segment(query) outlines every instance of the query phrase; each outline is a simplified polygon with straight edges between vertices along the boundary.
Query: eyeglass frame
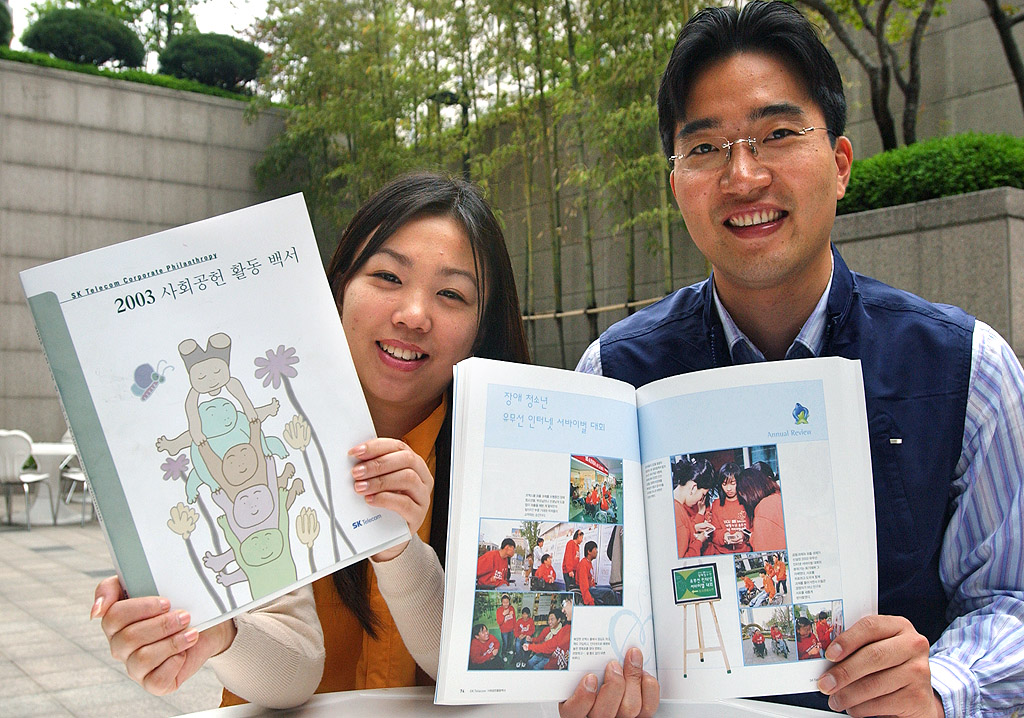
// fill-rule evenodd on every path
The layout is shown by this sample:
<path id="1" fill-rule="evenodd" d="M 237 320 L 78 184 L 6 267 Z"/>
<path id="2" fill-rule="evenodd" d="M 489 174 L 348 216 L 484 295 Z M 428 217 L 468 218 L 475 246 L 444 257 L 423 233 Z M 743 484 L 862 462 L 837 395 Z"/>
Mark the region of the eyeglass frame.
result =
<path id="1" fill-rule="evenodd" d="M 731 162 L 732 147 L 737 144 L 746 143 L 751 152 L 754 157 L 758 157 L 757 144 L 760 141 L 753 137 L 739 138 L 732 141 L 722 135 L 718 139 L 724 139 L 726 143 L 721 146 L 726 152 L 725 160 L 719 169 L 726 167 Z M 829 137 L 834 137 L 838 136 L 829 127 L 813 126 L 802 128 L 794 133 L 799 136 L 805 136 L 810 132 L 820 129 L 824 129 Z M 684 155 L 672 155 L 668 159 L 670 165 L 673 171 L 676 169 L 675 164 L 676 160 L 684 158 Z M 687 171 L 702 171 L 695 169 L 688 169 L 683 166 L 682 170 Z"/>

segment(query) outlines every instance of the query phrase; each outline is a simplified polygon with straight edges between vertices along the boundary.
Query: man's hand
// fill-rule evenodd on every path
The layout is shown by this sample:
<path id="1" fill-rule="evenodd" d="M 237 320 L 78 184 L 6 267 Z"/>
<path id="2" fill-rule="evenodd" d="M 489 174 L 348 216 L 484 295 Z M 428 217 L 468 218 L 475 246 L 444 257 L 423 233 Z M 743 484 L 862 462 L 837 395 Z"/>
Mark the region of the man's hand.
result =
<path id="1" fill-rule="evenodd" d="M 835 711 L 845 711 L 856 718 L 864 716 L 899 716 L 905 718 L 944 718 L 944 710 L 930 683 L 929 641 L 916 631 L 910 622 L 901 616 L 876 616 L 863 618 L 838 636 L 826 650 L 825 657 L 835 663 L 818 681 L 819 690 L 828 695 L 830 708 Z"/>
<path id="2" fill-rule="evenodd" d="M 636 717 L 647 718 L 654 715 L 659 704 L 660 688 L 655 677 L 644 671 L 642 652 L 637 648 L 632 648 L 626 653 L 625 670 L 615 660 L 607 664 L 604 674 L 604 682 L 599 691 L 596 675 L 589 674 L 582 679 L 571 697 L 559 705 L 560 718 L 632 718 Z"/>

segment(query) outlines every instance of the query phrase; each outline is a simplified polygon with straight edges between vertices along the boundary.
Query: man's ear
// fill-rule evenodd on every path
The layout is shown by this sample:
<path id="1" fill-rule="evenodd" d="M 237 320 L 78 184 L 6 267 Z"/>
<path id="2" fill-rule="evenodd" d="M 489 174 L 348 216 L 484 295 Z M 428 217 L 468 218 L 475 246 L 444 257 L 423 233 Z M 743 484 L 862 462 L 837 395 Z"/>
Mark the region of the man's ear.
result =
<path id="1" fill-rule="evenodd" d="M 836 141 L 836 146 L 834 152 L 837 169 L 837 201 L 845 196 L 846 189 L 850 180 L 852 161 L 852 145 L 849 139 L 845 136 L 839 136 Z"/>

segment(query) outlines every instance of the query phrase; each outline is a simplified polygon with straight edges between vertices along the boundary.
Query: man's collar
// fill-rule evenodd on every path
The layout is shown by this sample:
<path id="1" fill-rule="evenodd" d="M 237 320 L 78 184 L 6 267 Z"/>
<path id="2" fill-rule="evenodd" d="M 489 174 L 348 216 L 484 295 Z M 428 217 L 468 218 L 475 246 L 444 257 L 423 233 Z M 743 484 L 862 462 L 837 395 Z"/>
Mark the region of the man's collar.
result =
<path id="1" fill-rule="evenodd" d="M 816 305 L 786 353 L 786 359 L 818 357 L 822 350 L 828 317 L 827 309 L 829 296 L 835 274 L 835 258 L 833 257 L 830 279 Z M 767 361 L 763 354 L 740 329 L 722 303 L 713 282 L 713 275 L 710 280 L 714 304 L 719 316 L 727 345 L 734 363 L 741 364 Z"/>

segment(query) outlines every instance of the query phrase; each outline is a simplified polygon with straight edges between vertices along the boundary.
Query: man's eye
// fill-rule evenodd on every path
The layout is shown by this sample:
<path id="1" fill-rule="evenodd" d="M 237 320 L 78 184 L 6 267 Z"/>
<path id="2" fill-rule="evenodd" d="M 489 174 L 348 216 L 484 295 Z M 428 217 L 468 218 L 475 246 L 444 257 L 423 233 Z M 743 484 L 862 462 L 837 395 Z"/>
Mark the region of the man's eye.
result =
<path id="1" fill-rule="evenodd" d="M 790 128 L 780 127 L 769 132 L 765 137 L 763 141 L 768 142 L 782 140 L 799 135 L 799 132 Z"/>
<path id="2" fill-rule="evenodd" d="M 707 154 L 718 151 L 719 147 L 713 143 L 709 142 L 702 142 L 692 147 L 687 154 L 689 156 L 698 156 Z"/>

